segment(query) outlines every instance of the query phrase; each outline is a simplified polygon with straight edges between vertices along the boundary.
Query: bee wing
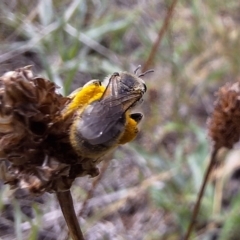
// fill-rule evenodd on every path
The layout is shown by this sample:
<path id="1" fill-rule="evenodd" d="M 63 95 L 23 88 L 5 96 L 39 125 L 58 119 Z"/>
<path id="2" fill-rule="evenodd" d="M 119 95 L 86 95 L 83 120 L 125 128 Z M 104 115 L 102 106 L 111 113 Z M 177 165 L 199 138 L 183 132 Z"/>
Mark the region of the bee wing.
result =
<path id="1" fill-rule="evenodd" d="M 93 145 L 97 144 L 101 144 L 105 143 L 119 135 L 123 129 L 125 124 L 125 119 L 123 107 L 121 103 L 118 99 L 112 100 L 114 99 L 106 99 L 101 101 L 97 101 L 88 106 L 81 115 L 80 120 L 78 123 L 77 127 L 78 132 L 80 132 L 83 138 L 84 138 Z"/>

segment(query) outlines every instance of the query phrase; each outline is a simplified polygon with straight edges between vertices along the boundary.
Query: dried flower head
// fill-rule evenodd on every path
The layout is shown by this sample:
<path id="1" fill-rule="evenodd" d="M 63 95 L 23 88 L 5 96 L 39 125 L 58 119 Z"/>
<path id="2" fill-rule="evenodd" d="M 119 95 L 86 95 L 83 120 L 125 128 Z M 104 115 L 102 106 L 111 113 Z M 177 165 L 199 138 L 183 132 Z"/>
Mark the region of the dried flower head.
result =
<path id="1" fill-rule="evenodd" d="M 132 109 L 142 98 L 147 88 L 141 77 L 152 70 L 143 73 L 138 76 L 125 72 L 111 74 L 105 87 L 99 80 L 91 80 L 81 88 L 76 90 L 68 97 L 64 97 L 56 91 L 56 85 L 48 80 L 40 77 L 34 77 L 31 70 L 31 65 L 5 74 L 0 79 L 0 178 L 13 187 L 26 189 L 35 194 L 40 194 L 44 192 L 56 192 L 60 205 L 72 238 L 78 240 L 83 238 L 73 206 L 71 194 L 69 190 L 75 178 L 86 175 L 95 176 L 99 174 L 97 165 L 105 154 L 119 145 L 133 140 L 138 132 L 138 124 L 142 117 L 142 113 L 133 113 Z"/>
<path id="2" fill-rule="evenodd" d="M 34 193 L 39 194 L 46 191 L 63 191 L 68 190 L 76 177 L 88 175 L 95 176 L 99 173 L 95 161 L 82 158 L 77 155 L 69 142 L 68 131 L 72 119 L 63 120 L 61 113 L 65 106 L 69 103 L 70 99 L 61 95 L 56 92 L 57 88 L 55 84 L 46 79 L 38 77 L 34 77 L 31 70 L 31 65 L 5 74 L 0 79 L 0 174 L 2 179 L 13 187 L 25 188 Z"/>
<path id="3" fill-rule="evenodd" d="M 215 107 L 211 117 L 208 123 L 209 135 L 214 143 L 214 148 L 218 149 L 222 147 L 232 148 L 235 143 L 239 140 L 240 136 L 240 82 L 232 84 L 227 84 L 219 89 L 217 96 L 218 97 L 215 103 Z"/>
<path id="4" fill-rule="evenodd" d="M 138 123 L 142 118 L 142 114 L 132 112 L 133 107 L 141 101 L 146 89 L 145 83 L 139 76 L 145 75 L 148 71 L 137 76 L 126 72 L 114 73 L 109 77 L 106 86 L 98 80 L 90 81 L 68 97 L 64 97 L 56 91 L 56 85 L 48 80 L 40 77 L 33 77 L 30 65 L 5 74 L 0 79 L 0 177 L 14 187 L 27 188 L 30 192 L 38 194 L 45 192 L 59 192 L 69 190 L 75 178 L 86 175 L 95 176 L 99 173 L 97 165 L 105 154 L 119 145 L 133 140 L 138 132 Z"/>

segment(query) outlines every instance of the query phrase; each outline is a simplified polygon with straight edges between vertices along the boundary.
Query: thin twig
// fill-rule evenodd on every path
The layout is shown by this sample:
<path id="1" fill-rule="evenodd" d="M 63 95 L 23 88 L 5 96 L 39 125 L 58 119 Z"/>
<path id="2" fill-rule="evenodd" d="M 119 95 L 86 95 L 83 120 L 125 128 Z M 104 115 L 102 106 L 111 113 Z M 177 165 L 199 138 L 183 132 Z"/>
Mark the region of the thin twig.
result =
<path id="1" fill-rule="evenodd" d="M 74 209 L 73 202 L 70 190 L 63 192 L 58 192 L 56 193 L 61 209 L 68 227 L 70 234 L 70 235 L 73 240 L 84 240 L 84 239 L 77 217 Z"/>
<path id="2" fill-rule="evenodd" d="M 102 178 L 104 174 L 108 167 L 110 160 L 105 160 L 101 169 L 99 176 L 94 180 L 91 188 L 88 192 L 87 196 L 82 205 L 82 207 L 78 215 L 78 216 L 82 216 L 87 205 L 88 201 L 92 196 L 95 189 Z"/>
<path id="3" fill-rule="evenodd" d="M 190 223 L 186 234 L 184 240 L 188 240 L 189 239 L 193 228 L 195 224 L 196 220 L 199 210 L 201 202 L 206 186 L 207 183 L 212 170 L 214 166 L 216 161 L 216 157 L 218 150 L 218 148 L 214 148 L 214 149 L 212 152 L 210 162 L 204 177 L 201 188 L 198 195 L 197 201 L 194 207 Z"/>
<path id="4" fill-rule="evenodd" d="M 173 1 L 169 8 L 166 16 L 164 20 L 163 24 L 158 33 L 158 36 L 155 42 L 152 47 L 151 51 L 148 57 L 148 58 L 143 66 L 142 70 L 143 72 L 152 67 L 152 64 L 154 59 L 157 52 L 157 50 L 166 31 L 169 25 L 170 20 L 173 14 L 174 9 L 178 0 L 173 0 Z"/>

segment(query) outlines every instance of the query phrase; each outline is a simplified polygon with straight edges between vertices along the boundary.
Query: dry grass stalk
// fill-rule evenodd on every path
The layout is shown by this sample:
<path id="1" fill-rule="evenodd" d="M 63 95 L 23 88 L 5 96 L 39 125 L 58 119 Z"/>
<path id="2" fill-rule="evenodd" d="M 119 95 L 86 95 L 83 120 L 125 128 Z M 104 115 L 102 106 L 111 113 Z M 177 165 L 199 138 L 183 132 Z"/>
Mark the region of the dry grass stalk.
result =
<path id="1" fill-rule="evenodd" d="M 143 67 L 143 71 L 145 71 L 151 67 L 154 61 L 155 55 L 156 57 L 157 50 L 163 38 L 163 37 L 167 30 L 171 19 L 174 12 L 174 10 L 178 1 L 179 0 L 173 0 L 168 10 L 165 18 L 163 24 L 159 30 L 157 39 L 156 40 L 152 46 L 151 52 L 150 52 L 148 57 Z"/>

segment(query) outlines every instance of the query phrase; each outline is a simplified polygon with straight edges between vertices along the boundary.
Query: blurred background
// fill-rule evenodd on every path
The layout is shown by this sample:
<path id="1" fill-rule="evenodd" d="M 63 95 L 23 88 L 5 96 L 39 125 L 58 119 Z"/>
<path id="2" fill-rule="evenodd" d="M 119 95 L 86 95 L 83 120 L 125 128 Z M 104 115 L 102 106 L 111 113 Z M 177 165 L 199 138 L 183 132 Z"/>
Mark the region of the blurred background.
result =
<path id="1" fill-rule="evenodd" d="M 103 79 L 111 73 L 123 70 L 133 72 L 138 65 L 154 69 L 155 72 L 144 77 L 148 88 L 144 102 L 139 108 L 145 115 L 139 135 L 135 141 L 119 148 L 107 158 L 99 167 L 101 172 L 100 177 L 93 179 L 86 177 L 77 180 L 72 188 L 75 206 L 86 240 L 132 240 L 177 240 L 183 237 L 189 223 L 191 214 L 208 162 L 211 149 L 211 143 L 207 136 L 207 120 L 213 109 L 216 90 L 227 82 L 237 81 L 240 75 L 240 2 L 233 0 L 223 1 L 177 0 L 64 0 L 0 0 L 0 74 L 28 65 L 33 65 L 34 72 L 51 80 L 61 87 L 60 92 L 65 95 L 92 79 Z M 230 151 L 223 150 L 219 157 L 219 163 L 212 175 L 203 199 L 197 223 L 191 239 L 208 240 L 240 240 L 240 197 L 239 193 L 240 179 L 240 154 L 237 148 Z M 66 226 L 54 194 L 45 194 L 36 198 L 23 191 L 14 191 L 2 184 L 0 194 L 0 240 L 17 239 L 62 240 L 69 239 Z M 167 12 L 174 7 L 172 16 Z M 169 17 L 169 24 L 164 23 Z"/>

